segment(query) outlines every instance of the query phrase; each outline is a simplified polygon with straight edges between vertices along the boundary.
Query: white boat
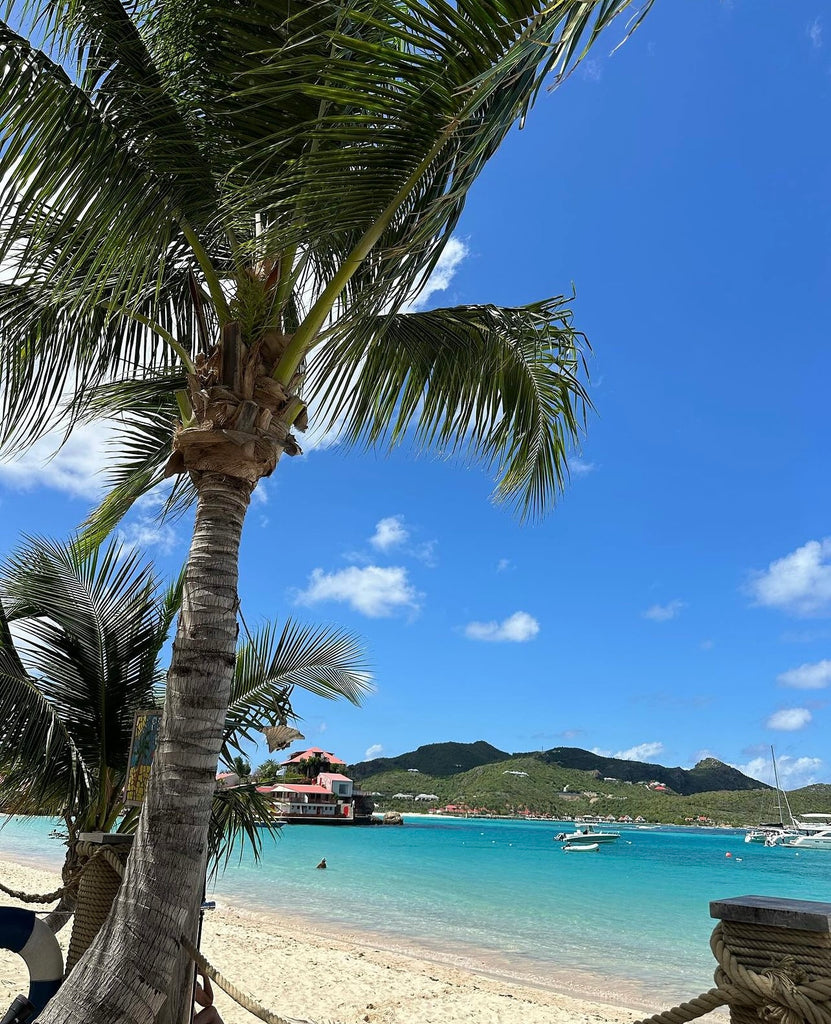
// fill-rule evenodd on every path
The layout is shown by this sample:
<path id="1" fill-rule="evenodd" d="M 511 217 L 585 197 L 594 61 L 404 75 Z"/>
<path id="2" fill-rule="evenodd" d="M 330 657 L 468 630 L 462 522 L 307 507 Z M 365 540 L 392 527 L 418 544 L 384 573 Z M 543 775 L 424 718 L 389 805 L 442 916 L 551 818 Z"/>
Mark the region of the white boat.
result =
<path id="1" fill-rule="evenodd" d="M 768 846 L 781 845 L 798 833 L 795 828 L 795 823 L 790 826 L 784 825 L 786 809 L 787 815 L 793 823 L 793 816 L 787 799 L 787 795 L 781 787 L 775 757 L 774 749 L 771 745 L 771 757 L 778 815 L 778 820 L 774 822 L 762 822 L 758 826 L 748 829 L 744 841 L 748 843 L 756 843 Z"/>
<path id="2" fill-rule="evenodd" d="M 599 850 L 599 843 L 595 842 L 594 843 L 580 844 L 581 843 L 565 845 L 560 848 L 565 852 L 595 852 Z"/>
<path id="3" fill-rule="evenodd" d="M 571 833 L 560 833 L 555 836 L 555 841 L 561 842 L 574 847 L 603 843 L 616 842 L 620 837 L 620 833 L 612 832 L 602 832 L 595 830 L 592 825 L 584 825 Z"/>
<path id="4" fill-rule="evenodd" d="M 793 835 L 787 839 L 775 844 L 798 849 L 822 849 L 831 851 L 831 814 L 811 813 L 802 815 L 799 819 L 795 819 L 794 826 L 800 830 L 798 834 Z"/>

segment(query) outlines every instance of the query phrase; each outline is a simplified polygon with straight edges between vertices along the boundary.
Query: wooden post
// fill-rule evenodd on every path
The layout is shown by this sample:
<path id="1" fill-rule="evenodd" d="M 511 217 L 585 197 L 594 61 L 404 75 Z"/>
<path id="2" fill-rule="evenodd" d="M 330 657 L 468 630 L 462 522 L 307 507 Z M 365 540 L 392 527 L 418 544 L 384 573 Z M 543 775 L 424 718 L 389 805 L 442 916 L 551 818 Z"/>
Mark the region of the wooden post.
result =
<path id="1" fill-rule="evenodd" d="M 795 984 L 811 986 L 815 983 L 831 987 L 831 903 L 749 895 L 710 902 L 710 916 L 721 921 L 723 938 L 726 949 L 741 966 L 760 975 L 769 972 L 774 976 L 784 973 Z M 759 1006 L 730 1005 L 731 1024 L 759 1024 Z M 731 980 L 720 966 L 716 974 L 716 985 L 728 987 Z"/>

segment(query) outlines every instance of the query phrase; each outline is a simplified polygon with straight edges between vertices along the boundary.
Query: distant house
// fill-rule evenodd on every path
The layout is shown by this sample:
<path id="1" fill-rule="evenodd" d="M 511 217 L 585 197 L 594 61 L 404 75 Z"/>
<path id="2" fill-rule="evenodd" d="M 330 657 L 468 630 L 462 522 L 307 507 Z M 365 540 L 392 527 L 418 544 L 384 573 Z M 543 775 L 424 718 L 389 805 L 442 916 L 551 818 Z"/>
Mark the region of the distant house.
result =
<path id="1" fill-rule="evenodd" d="M 521 777 L 529 777 L 528 772 L 516 770 L 505 770 L 502 774 L 508 774 Z"/>
<path id="2" fill-rule="evenodd" d="M 436 801 L 440 798 L 435 794 L 426 794 L 422 793 L 415 796 L 415 801 Z"/>
<path id="3" fill-rule="evenodd" d="M 329 751 L 326 751 L 319 747 L 314 746 L 295 754 L 281 763 L 284 766 L 290 766 L 297 767 L 302 762 L 318 757 L 332 765 L 344 765 L 347 763 Z"/>
<path id="4" fill-rule="evenodd" d="M 355 789 L 353 780 L 338 772 L 327 771 L 320 773 L 306 784 L 279 782 L 274 784 L 257 786 L 257 792 L 270 796 L 276 815 L 288 823 L 320 823 L 324 824 L 351 823 L 355 821 Z M 294 766 L 317 757 L 331 765 L 345 765 L 344 761 L 333 754 L 318 747 L 313 747 L 292 756 L 282 764 L 286 766 Z"/>
<path id="5" fill-rule="evenodd" d="M 393 795 L 392 799 L 412 800 L 415 798 L 413 793 L 397 793 Z"/>
<path id="6" fill-rule="evenodd" d="M 415 768 L 411 768 L 406 770 L 410 773 L 420 773 L 420 770 Z"/>

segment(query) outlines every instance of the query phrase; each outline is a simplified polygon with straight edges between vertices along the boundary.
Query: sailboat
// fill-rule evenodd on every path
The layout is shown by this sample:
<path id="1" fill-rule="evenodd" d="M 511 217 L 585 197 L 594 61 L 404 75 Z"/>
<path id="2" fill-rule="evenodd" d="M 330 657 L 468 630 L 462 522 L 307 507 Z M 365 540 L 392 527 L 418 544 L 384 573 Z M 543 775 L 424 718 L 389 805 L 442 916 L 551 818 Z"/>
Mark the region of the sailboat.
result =
<path id="1" fill-rule="evenodd" d="M 787 794 L 783 791 L 780 784 L 773 745 L 771 747 L 771 757 L 775 787 L 778 815 L 778 821 L 772 822 L 763 822 L 747 831 L 745 838 L 745 843 L 759 843 L 769 846 L 778 845 L 792 838 L 797 833 L 793 826 L 794 820 L 787 798 Z M 787 810 L 787 816 L 792 825 L 786 826 L 783 808 Z"/>

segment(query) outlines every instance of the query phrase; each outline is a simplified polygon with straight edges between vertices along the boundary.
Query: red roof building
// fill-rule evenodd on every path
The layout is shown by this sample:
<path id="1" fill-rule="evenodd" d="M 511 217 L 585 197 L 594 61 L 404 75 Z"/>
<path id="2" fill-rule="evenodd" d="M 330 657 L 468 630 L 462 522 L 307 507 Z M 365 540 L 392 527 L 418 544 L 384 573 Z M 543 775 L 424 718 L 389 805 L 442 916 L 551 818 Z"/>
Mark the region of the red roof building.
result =
<path id="1" fill-rule="evenodd" d="M 318 747 L 311 747 L 306 750 L 293 755 L 287 760 L 281 763 L 282 766 L 295 765 L 318 756 L 330 764 L 335 764 L 344 765 L 347 763 L 335 755 Z"/>

